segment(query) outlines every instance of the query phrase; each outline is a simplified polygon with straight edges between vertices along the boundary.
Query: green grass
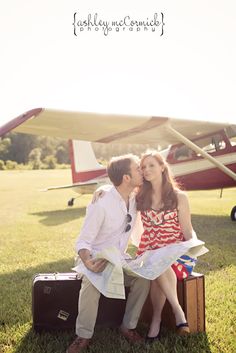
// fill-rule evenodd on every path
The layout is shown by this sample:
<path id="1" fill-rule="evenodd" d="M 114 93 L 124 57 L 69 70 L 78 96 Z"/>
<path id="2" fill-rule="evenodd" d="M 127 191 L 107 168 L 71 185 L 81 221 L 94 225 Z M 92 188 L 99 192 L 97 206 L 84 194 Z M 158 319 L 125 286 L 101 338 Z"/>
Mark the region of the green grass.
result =
<path id="1" fill-rule="evenodd" d="M 36 335 L 31 328 L 32 323 L 31 308 L 31 288 L 33 275 L 37 273 L 61 271 L 68 272 L 73 265 L 74 255 L 74 243 L 81 226 L 85 213 L 85 207 L 92 197 L 88 194 L 80 198 L 74 208 L 67 208 L 67 200 L 75 195 L 72 190 L 65 190 L 43 193 L 38 190 L 50 185 L 70 184 L 70 170 L 47 170 L 43 171 L 0 171 L 0 198 L 1 202 L 0 221 L 0 353 L 63 353 L 73 338 L 74 332 Z M 97 329 L 95 335 L 95 342 L 89 351 L 93 353 L 145 352 L 176 353 L 236 353 L 235 333 L 236 329 L 235 318 L 236 306 L 236 259 L 235 255 L 236 235 L 236 223 L 231 222 L 229 215 L 231 209 L 236 203 L 236 189 L 230 189 L 223 192 L 223 199 L 219 198 L 219 190 L 189 193 L 192 212 L 192 221 L 200 239 L 205 241 L 210 252 L 199 259 L 196 271 L 204 273 L 206 280 L 206 333 L 194 334 L 186 338 L 180 338 L 171 332 L 167 332 L 160 342 L 149 348 L 143 347 L 132 347 L 120 337 L 116 332 L 109 329 Z M 138 328 L 144 335 L 147 328 L 143 325 Z"/>

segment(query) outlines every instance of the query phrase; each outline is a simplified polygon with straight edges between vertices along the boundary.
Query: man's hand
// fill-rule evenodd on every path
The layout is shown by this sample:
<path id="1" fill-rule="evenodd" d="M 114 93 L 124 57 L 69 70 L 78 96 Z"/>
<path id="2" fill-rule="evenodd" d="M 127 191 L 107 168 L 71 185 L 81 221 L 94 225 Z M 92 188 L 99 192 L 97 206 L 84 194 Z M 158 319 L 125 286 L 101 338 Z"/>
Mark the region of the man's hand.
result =
<path id="1" fill-rule="evenodd" d="M 88 269 L 91 271 L 96 273 L 101 272 L 105 269 L 106 266 L 108 261 L 104 259 L 91 258 L 93 257 L 88 249 L 80 249 L 78 253 L 80 257 L 87 269 Z"/>
<path id="2" fill-rule="evenodd" d="M 93 259 L 91 258 L 84 261 L 84 265 L 87 266 L 85 267 L 91 271 L 96 273 L 101 272 L 105 269 L 106 266 L 108 261 L 103 259 Z"/>

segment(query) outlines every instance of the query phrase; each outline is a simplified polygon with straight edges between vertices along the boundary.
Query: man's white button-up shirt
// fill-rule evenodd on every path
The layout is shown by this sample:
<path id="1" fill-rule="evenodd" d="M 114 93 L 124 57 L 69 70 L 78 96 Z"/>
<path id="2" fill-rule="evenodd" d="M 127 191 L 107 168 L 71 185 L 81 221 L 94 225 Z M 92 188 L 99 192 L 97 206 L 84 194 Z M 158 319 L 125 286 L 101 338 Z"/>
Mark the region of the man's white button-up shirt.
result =
<path id="1" fill-rule="evenodd" d="M 114 246 L 118 248 L 122 256 L 125 257 L 125 252 L 127 248 L 130 234 L 136 219 L 137 214 L 135 196 L 132 194 L 129 199 L 129 210 L 127 210 L 126 203 L 120 194 L 113 185 L 105 194 L 103 197 L 99 198 L 97 202 L 90 204 L 87 208 L 85 220 L 78 238 L 76 242 L 76 250 L 77 252 L 82 249 L 87 249 L 94 253 L 108 247 Z M 128 213 L 132 216 L 131 228 L 128 232 L 124 232 L 128 223 L 127 218 Z"/>

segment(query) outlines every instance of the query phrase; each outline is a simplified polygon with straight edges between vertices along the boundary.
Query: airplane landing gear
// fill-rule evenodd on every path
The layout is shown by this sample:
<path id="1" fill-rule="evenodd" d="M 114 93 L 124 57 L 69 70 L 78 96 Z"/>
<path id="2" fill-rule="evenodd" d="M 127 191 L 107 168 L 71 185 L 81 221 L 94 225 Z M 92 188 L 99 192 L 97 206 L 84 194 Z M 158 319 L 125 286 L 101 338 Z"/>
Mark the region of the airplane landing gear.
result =
<path id="1" fill-rule="evenodd" d="M 74 201 L 82 195 L 79 195 L 79 196 L 69 199 L 68 203 L 66 204 L 71 207 L 74 205 Z"/>
<path id="2" fill-rule="evenodd" d="M 68 204 L 67 205 L 71 207 L 75 204 L 74 203 L 75 198 L 71 198 L 68 202 Z"/>
<path id="3" fill-rule="evenodd" d="M 232 221 L 236 221 L 236 206 L 234 206 L 231 211 L 231 219 Z"/>

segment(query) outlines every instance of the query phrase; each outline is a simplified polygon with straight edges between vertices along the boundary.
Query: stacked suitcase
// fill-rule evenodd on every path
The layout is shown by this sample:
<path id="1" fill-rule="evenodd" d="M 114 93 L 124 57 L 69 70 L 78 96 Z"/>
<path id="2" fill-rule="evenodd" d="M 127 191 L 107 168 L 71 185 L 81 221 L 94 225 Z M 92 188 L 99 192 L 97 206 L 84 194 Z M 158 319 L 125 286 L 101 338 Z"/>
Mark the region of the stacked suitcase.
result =
<path id="1" fill-rule="evenodd" d="M 32 297 L 33 329 L 38 332 L 43 330 L 47 331 L 56 330 L 65 330 L 74 329 L 78 310 L 78 299 L 81 282 L 74 271 L 73 273 L 41 274 L 36 275 L 33 280 Z M 126 303 L 126 301 L 121 299 L 114 299 L 106 298 L 101 294 L 96 325 L 102 326 L 115 327 L 120 325 L 122 321 Z M 126 288 L 126 293 L 128 293 L 128 288 Z"/>
<path id="2" fill-rule="evenodd" d="M 81 285 L 81 281 L 74 272 L 73 273 L 43 274 L 36 275 L 33 280 L 32 299 L 33 327 L 38 332 L 45 330 L 61 330 L 74 329 L 78 310 L 78 298 Z M 190 328 L 191 332 L 201 332 L 205 331 L 205 296 L 204 275 L 195 273 L 188 278 L 178 283 L 178 295 L 180 303 L 186 315 Z M 125 308 L 126 300 L 107 298 L 101 295 L 96 326 L 118 327 L 121 323 L 123 318 Z M 174 328 L 175 322 L 169 303 L 167 302 L 163 311 L 163 325 L 169 328 Z M 140 321 L 149 323 L 152 315 L 152 308 L 149 296 L 144 305 L 142 313 L 140 317 Z M 126 298 L 129 290 L 126 287 Z"/>
<path id="3" fill-rule="evenodd" d="M 191 332 L 205 332 L 205 290 L 204 275 L 196 273 L 193 273 L 192 275 L 182 281 L 178 281 L 177 289 L 179 302 L 182 307 L 189 325 Z M 174 330 L 176 325 L 174 316 L 170 306 L 168 302 L 166 302 L 162 313 L 162 322 L 163 326 Z M 152 307 L 151 302 L 149 296 L 144 305 L 140 320 L 148 323 L 151 321 L 152 313 Z"/>

